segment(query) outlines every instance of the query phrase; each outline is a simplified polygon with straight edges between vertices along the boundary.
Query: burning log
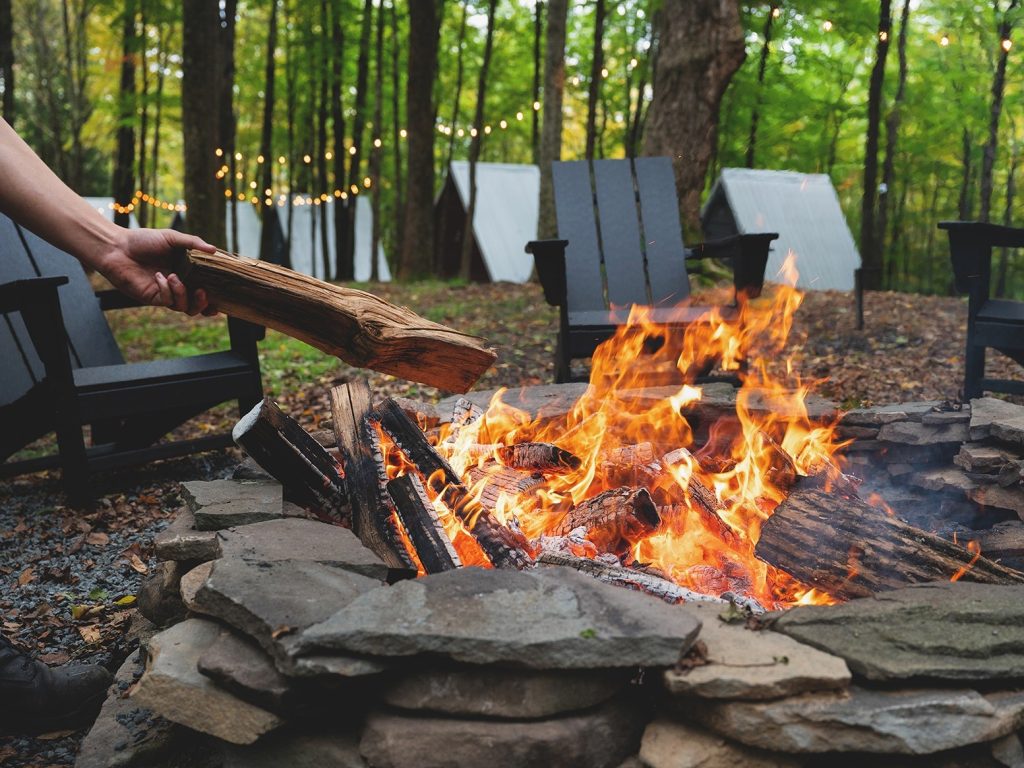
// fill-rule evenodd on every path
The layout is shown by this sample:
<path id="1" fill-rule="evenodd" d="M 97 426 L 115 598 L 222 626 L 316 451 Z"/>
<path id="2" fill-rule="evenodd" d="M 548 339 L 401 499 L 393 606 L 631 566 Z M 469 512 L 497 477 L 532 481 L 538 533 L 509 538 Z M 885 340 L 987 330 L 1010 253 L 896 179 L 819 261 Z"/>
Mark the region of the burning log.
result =
<path id="1" fill-rule="evenodd" d="M 376 370 L 443 389 L 464 392 L 491 366 L 497 355 L 480 338 L 445 327 L 366 292 L 334 285 L 266 262 L 241 257 L 221 251 L 211 254 L 190 249 L 177 272 L 190 288 L 205 288 L 212 305 L 229 315 L 265 325 L 299 339 L 354 366 Z"/>
<path id="2" fill-rule="evenodd" d="M 308 507 L 319 517 L 325 521 L 347 526 L 351 524 L 350 502 L 345 483 L 336 460 L 295 421 L 281 411 L 268 396 L 239 420 L 232 431 L 233 440 L 261 467 L 280 482 L 290 498 L 300 505 Z"/>
<path id="3" fill-rule="evenodd" d="M 385 399 L 371 413 L 370 418 L 376 421 L 426 480 L 434 492 L 441 494 L 443 502 L 455 513 L 478 542 L 494 566 L 523 568 L 530 564 L 530 559 L 524 550 L 525 540 L 521 535 L 504 526 L 486 509 L 473 499 L 451 467 L 432 447 L 424 434 L 393 400 Z"/>
<path id="4" fill-rule="evenodd" d="M 541 474 L 526 472 L 492 462 L 488 462 L 481 467 L 471 467 L 467 473 L 469 487 L 475 490 L 479 484 L 483 484 L 479 497 L 481 504 L 487 509 L 493 511 L 497 506 L 500 498 L 504 495 L 516 499 L 544 485 L 544 479 Z"/>
<path id="5" fill-rule="evenodd" d="M 576 557 L 561 552 L 544 551 L 538 557 L 537 563 L 544 565 L 566 567 L 585 573 L 604 583 L 625 587 L 656 597 L 673 604 L 689 602 L 703 602 L 727 605 L 727 600 L 698 593 L 680 586 L 668 580 L 662 579 L 645 572 L 586 558 Z"/>
<path id="6" fill-rule="evenodd" d="M 498 447 L 497 455 L 502 464 L 515 469 L 528 470 L 551 473 L 562 473 L 578 469 L 581 465 L 581 460 L 570 452 L 548 443 L 533 442 Z"/>
<path id="7" fill-rule="evenodd" d="M 367 381 L 361 380 L 335 387 L 329 392 L 333 426 L 350 492 L 353 530 L 363 543 L 380 557 L 390 568 L 395 569 L 402 575 L 415 575 L 415 566 L 403 542 L 396 524 L 396 511 L 386 488 L 387 481 L 380 444 L 380 436 L 366 418 L 371 406 L 371 397 Z"/>
<path id="8" fill-rule="evenodd" d="M 619 551 L 624 542 L 653 533 L 660 523 L 660 516 L 648 491 L 643 488 L 622 487 L 606 491 L 581 502 L 569 511 L 552 531 L 553 535 L 565 535 L 578 528 L 584 528 L 586 538 L 594 543 L 600 551 Z"/>
<path id="9" fill-rule="evenodd" d="M 624 466 L 645 465 L 655 460 L 655 450 L 653 444 L 649 442 L 642 443 L 619 446 L 602 452 L 600 458 L 600 463 L 616 466 Z"/>
<path id="10" fill-rule="evenodd" d="M 685 490 L 690 502 L 689 506 L 676 503 L 665 504 L 660 510 L 664 519 L 672 519 L 675 515 L 682 514 L 689 508 L 695 510 L 701 517 L 707 528 L 716 532 L 724 542 L 734 542 L 738 537 L 721 517 L 720 511 L 723 507 L 716 495 L 703 481 L 696 472 L 701 466 L 686 448 L 680 448 L 664 455 L 657 466 L 666 468 L 689 461 L 691 468 L 691 473 Z M 672 501 L 669 499 L 663 499 L 664 494 L 656 494 L 660 501 Z"/>
<path id="11" fill-rule="evenodd" d="M 403 475 L 387 483 L 387 491 L 393 500 L 399 516 L 415 548 L 420 561 L 428 574 L 437 573 L 461 567 L 459 556 L 454 549 L 420 480 L 414 475 Z"/>
<path id="12" fill-rule="evenodd" d="M 842 599 L 862 597 L 916 583 L 951 579 L 957 574 L 965 580 L 996 584 L 1024 584 L 1024 574 L 997 564 L 968 550 L 905 523 L 855 497 L 839 498 L 816 488 L 799 488 L 792 493 L 763 525 L 755 553 L 760 559 L 790 574 L 802 582 Z"/>

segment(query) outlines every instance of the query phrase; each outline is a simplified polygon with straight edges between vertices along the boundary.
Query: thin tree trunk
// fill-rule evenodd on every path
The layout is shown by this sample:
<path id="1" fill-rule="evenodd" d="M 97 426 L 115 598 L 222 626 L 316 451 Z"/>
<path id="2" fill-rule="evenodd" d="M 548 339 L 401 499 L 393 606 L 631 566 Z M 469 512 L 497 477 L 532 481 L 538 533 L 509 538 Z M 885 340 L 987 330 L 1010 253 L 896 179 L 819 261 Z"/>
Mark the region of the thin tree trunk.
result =
<path id="1" fill-rule="evenodd" d="M 390 3 L 391 49 L 392 109 L 392 137 L 394 190 L 392 219 L 396 222 L 394 248 L 397 255 L 402 254 L 405 210 L 404 186 L 403 182 L 402 137 L 400 106 L 400 34 L 395 0 Z M 393 258 L 392 263 L 398 263 Z"/>
<path id="2" fill-rule="evenodd" d="M 596 0 L 595 10 L 594 31 L 590 79 L 588 91 L 588 107 L 586 125 L 586 134 L 585 157 L 589 160 L 594 158 L 596 135 L 596 116 L 602 83 L 603 55 L 603 41 L 605 14 L 605 0 Z"/>
<path id="3" fill-rule="evenodd" d="M 258 195 L 260 200 L 259 209 L 262 214 L 262 219 L 259 258 L 265 261 L 276 261 L 273 250 L 275 230 L 269 222 L 274 214 L 272 193 L 274 160 L 272 139 L 275 98 L 275 53 L 277 45 L 277 24 L 278 4 L 277 0 L 271 0 L 271 7 L 267 38 L 264 84 L 265 95 L 260 146 L 260 154 L 263 158 L 261 169 L 261 188 Z"/>
<path id="4" fill-rule="evenodd" d="M 432 90 L 437 64 L 440 19 L 437 0 L 417 0 L 408 5 L 410 15 L 406 93 L 408 144 L 408 183 L 402 248 L 398 274 L 401 279 L 425 278 L 430 272 L 434 261 L 433 197 L 434 193 L 434 107 L 432 103 Z"/>
<path id="5" fill-rule="evenodd" d="M 0 113 L 9 124 L 14 125 L 14 100 L 15 86 L 12 5 L 11 0 L 0 0 L 0 85 L 3 91 L 0 103 Z"/>
<path id="6" fill-rule="evenodd" d="M 891 108 L 886 120 L 886 144 L 883 164 L 882 183 L 879 191 L 877 228 L 875 238 L 880 254 L 880 264 L 884 265 L 889 259 L 886 249 L 886 237 L 888 230 L 889 194 L 894 182 L 894 166 L 908 69 L 907 65 L 906 46 L 908 25 L 911 9 L 911 0 L 904 0 L 897 43 L 898 66 L 898 75 L 897 88 Z"/>
<path id="7" fill-rule="evenodd" d="M 293 18 L 290 3 L 286 0 L 285 7 L 286 22 L 285 27 L 285 76 L 287 120 L 287 152 L 285 156 L 288 194 L 286 205 L 287 237 L 285 266 L 291 268 L 294 218 L 294 206 L 296 190 L 296 182 L 294 170 L 296 157 L 295 152 L 295 127 L 297 62 L 295 56 L 291 29 Z M 314 271 L 311 264 L 311 272 Z"/>
<path id="8" fill-rule="evenodd" d="M 234 111 L 235 48 L 237 0 L 224 0 L 223 18 L 220 30 L 221 52 L 223 59 L 223 75 L 219 121 L 219 145 L 223 150 L 229 169 L 229 184 L 234 185 L 234 174 L 237 170 L 235 158 L 237 121 Z M 234 195 L 225 203 L 230 214 L 230 228 L 232 248 L 239 250 L 238 234 L 237 199 Z"/>
<path id="9" fill-rule="evenodd" d="M 365 131 L 368 82 L 370 40 L 373 16 L 373 0 L 365 0 L 362 15 L 357 71 L 356 92 L 352 134 L 352 149 L 349 168 L 349 191 L 364 189 L 362 172 L 363 140 Z M 344 252 L 346 268 L 354 276 L 355 255 L 354 250 L 354 240 L 358 193 L 349 198 L 347 218 L 348 228 Z M 338 258 L 341 265 L 341 253 Z"/>
<path id="10" fill-rule="evenodd" d="M 327 32 L 329 23 L 328 6 L 327 0 L 320 0 L 320 33 L 321 49 L 320 62 L 324 63 L 319 72 L 319 95 L 317 113 L 317 153 L 315 159 L 319 184 L 313 191 L 313 195 L 320 197 L 314 209 L 318 210 L 321 246 L 324 257 L 324 279 L 329 280 L 332 276 L 329 266 L 330 235 L 327 211 L 328 203 L 323 197 L 324 193 L 330 193 L 327 165 L 327 125 L 329 106 L 328 101 L 329 71 L 325 64 L 327 60 Z M 342 262 L 343 254 L 336 251 L 334 279 L 338 279 L 339 266 Z M 342 151 L 343 147 L 335 150 Z"/>
<path id="11" fill-rule="evenodd" d="M 972 220 L 972 184 L 974 172 L 972 158 L 972 137 L 969 129 L 965 126 L 962 132 L 962 172 L 958 205 L 958 216 L 961 221 Z"/>
<path id="12" fill-rule="evenodd" d="M 115 204 L 115 223 L 123 227 L 129 227 L 130 206 L 134 193 L 135 129 L 134 125 L 136 114 L 135 63 L 134 58 L 137 52 L 139 39 L 138 34 L 135 3 L 130 0 L 125 1 L 122 19 L 122 52 L 117 135 L 116 143 L 117 149 L 113 177 L 112 192 Z"/>
<path id="13" fill-rule="evenodd" d="M 861 217 L 860 246 L 864 271 L 863 288 L 876 291 L 881 285 L 881 250 L 877 242 L 875 220 L 877 193 L 878 157 L 881 110 L 885 69 L 891 26 L 891 0 L 881 0 L 877 33 L 875 61 L 869 83 L 867 124 Z"/>
<path id="14" fill-rule="evenodd" d="M 757 90 L 751 118 L 750 131 L 747 145 L 746 158 L 746 168 L 755 168 L 757 134 L 764 88 L 764 84 L 767 62 L 769 57 L 773 30 L 773 22 L 779 7 L 776 3 L 772 2 L 769 7 L 763 30 L 763 41 L 760 54 L 757 82 Z"/>
<path id="15" fill-rule="evenodd" d="M 62 0 L 61 6 L 64 38 L 67 91 L 64 95 L 64 102 L 69 114 L 69 130 L 71 141 L 69 164 L 65 178 L 69 186 L 76 190 L 80 190 L 83 174 L 83 147 L 81 134 L 86 118 L 84 114 L 87 110 L 84 98 L 84 75 L 82 60 L 78 52 L 81 46 L 81 40 L 86 34 L 84 24 L 84 6 L 75 10 L 76 24 L 72 25 L 68 0 Z M 122 60 L 121 83 L 121 93 L 123 99 L 124 91 L 125 64 Z M 132 0 L 127 0 L 123 12 L 128 15 Z M 130 39 L 134 40 L 138 34 L 133 31 Z M 127 45 L 130 41 L 122 39 L 123 45 Z M 132 83 L 132 96 L 134 100 L 134 83 Z M 127 227 L 127 217 L 122 225 Z M 123 47 L 123 59 L 127 57 Z M 119 113 L 119 119 L 123 119 L 123 113 Z M 114 196 L 117 203 L 117 191 Z M 119 145 L 118 154 L 122 151 Z M 119 162 L 115 157 L 115 165 Z"/>
<path id="16" fill-rule="evenodd" d="M 541 46 L 543 27 L 543 0 L 535 0 L 533 63 L 532 114 L 532 129 L 531 134 L 532 162 L 535 164 L 539 163 L 540 153 L 540 131 L 539 127 L 540 111 L 537 107 L 540 102 L 541 94 L 542 53 Z"/>
<path id="17" fill-rule="evenodd" d="M 1010 40 L 1012 26 L 1010 13 L 1018 6 L 1018 0 L 1012 0 L 1003 16 L 999 26 L 1000 52 L 991 88 L 991 101 L 988 137 L 983 154 L 980 184 L 980 206 L 979 217 L 981 221 L 989 222 L 991 201 L 993 189 L 993 174 L 998 144 L 998 127 L 1001 114 L 1005 88 L 1006 72 L 1010 46 L 1003 43 Z M 998 11 L 998 0 L 996 6 Z"/>
<path id="18" fill-rule="evenodd" d="M 538 235 L 542 240 L 557 237 L 557 230 L 554 207 L 552 181 L 552 163 L 561 159 L 566 31 L 568 0 L 548 0 L 546 27 L 544 92 L 542 101 L 543 107 L 543 116 L 539 162 L 541 179 L 539 203 Z"/>
<path id="19" fill-rule="evenodd" d="M 334 196 L 333 211 L 333 220 L 335 232 L 336 276 L 338 280 L 354 280 L 354 266 L 342 258 L 348 238 L 348 222 L 347 207 L 349 203 L 348 190 L 345 182 L 346 166 L 345 136 L 346 126 L 342 102 L 343 68 L 345 47 L 344 30 L 342 23 L 343 3 L 337 0 L 332 3 L 331 36 L 332 42 L 331 65 L 331 109 L 333 144 L 334 149 L 332 170 L 335 188 L 345 196 Z"/>
<path id="20" fill-rule="evenodd" d="M 380 247 L 381 233 L 381 186 L 382 142 L 381 138 L 383 121 L 383 52 L 385 19 L 383 7 L 378 7 L 376 22 L 374 61 L 374 93 L 373 140 L 370 152 L 369 169 L 372 192 L 372 213 L 373 217 L 370 256 L 371 267 L 370 280 L 375 283 L 380 279 L 377 253 Z"/>
<path id="21" fill-rule="evenodd" d="M 139 119 L 138 164 L 137 168 L 139 189 L 148 193 L 149 184 L 146 171 L 147 167 L 146 160 L 148 120 L 148 88 L 147 37 L 147 29 L 145 9 L 145 0 L 139 0 L 139 16 L 140 44 L 139 49 L 141 76 L 141 83 L 139 97 Z M 144 204 L 137 209 L 137 217 L 140 227 L 148 227 L 150 209 L 148 205 Z"/>
<path id="22" fill-rule="evenodd" d="M 447 155 L 444 169 L 444 173 L 448 173 L 453 158 L 457 124 L 460 116 L 460 105 L 464 74 L 464 46 L 469 4 L 464 0 L 462 6 L 462 13 L 457 42 L 456 79 L 452 107 L 451 129 L 449 136 Z"/>
<path id="23" fill-rule="evenodd" d="M 1015 201 L 1016 181 L 1016 172 L 1019 160 L 1020 145 L 1015 141 L 1012 146 L 1010 160 L 1007 172 L 1006 197 L 1003 221 L 1004 226 L 1011 226 L 1013 222 L 1013 206 Z M 995 295 L 999 297 L 1007 295 L 1007 280 L 1009 261 L 1009 248 L 1001 248 L 998 265 L 998 274 Z"/>
<path id="24" fill-rule="evenodd" d="M 159 174 L 160 170 L 159 159 L 164 83 L 164 72 L 167 62 L 167 53 L 166 49 L 168 28 L 164 27 L 160 30 L 159 39 L 159 48 L 157 60 L 158 70 L 156 91 L 155 95 L 156 109 L 154 120 L 150 183 L 152 196 L 159 198 L 160 191 L 159 186 Z M 153 222 L 157 221 L 154 215 Z"/>
<path id="25" fill-rule="evenodd" d="M 185 198 L 188 211 L 188 230 L 215 245 L 223 245 L 225 238 L 224 196 L 219 192 L 215 175 L 219 160 L 215 155 L 219 137 L 218 125 L 210 116 L 219 114 L 220 87 L 211 87 L 211 73 L 222 73 L 219 44 L 220 14 L 217 5 L 206 0 L 182 0 L 183 27 L 181 101 L 185 167 Z"/>
<path id="26" fill-rule="evenodd" d="M 476 107 L 469 151 L 469 201 L 467 207 L 460 263 L 460 278 L 466 281 L 470 280 L 474 239 L 473 234 L 473 222 L 478 194 L 476 179 L 477 165 L 484 136 L 485 110 L 487 83 L 492 51 L 497 0 L 488 0 L 487 29 L 483 57 L 479 75 Z"/>

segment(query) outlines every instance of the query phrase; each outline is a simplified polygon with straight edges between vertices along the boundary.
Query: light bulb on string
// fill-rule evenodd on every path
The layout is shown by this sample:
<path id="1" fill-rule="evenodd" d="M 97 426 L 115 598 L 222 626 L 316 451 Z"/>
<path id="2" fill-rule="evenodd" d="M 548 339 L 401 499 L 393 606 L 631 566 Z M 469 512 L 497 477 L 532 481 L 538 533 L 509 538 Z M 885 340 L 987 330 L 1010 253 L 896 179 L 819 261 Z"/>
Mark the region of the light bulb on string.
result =
<path id="1" fill-rule="evenodd" d="M 833 28 L 833 24 L 831 20 L 824 21 L 822 26 L 825 32 L 830 32 Z"/>

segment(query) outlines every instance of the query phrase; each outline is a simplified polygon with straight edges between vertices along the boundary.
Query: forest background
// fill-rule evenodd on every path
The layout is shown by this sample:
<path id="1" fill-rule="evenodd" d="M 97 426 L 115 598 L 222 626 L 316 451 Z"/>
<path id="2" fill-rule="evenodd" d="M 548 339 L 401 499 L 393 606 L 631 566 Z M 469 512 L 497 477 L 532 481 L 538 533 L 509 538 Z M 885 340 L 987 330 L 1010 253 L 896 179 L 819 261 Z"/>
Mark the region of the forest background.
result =
<path id="1" fill-rule="evenodd" d="M 432 203 L 451 159 L 540 164 L 545 171 L 551 159 L 671 153 L 676 165 L 685 228 L 694 231 L 701 198 L 722 167 L 751 167 L 825 173 L 832 179 L 864 260 L 868 287 L 927 293 L 950 292 L 947 246 L 935 229 L 941 219 L 978 219 L 1021 224 L 1021 201 L 1015 189 L 1024 141 L 1021 70 L 1012 32 L 1024 22 L 1020 0 L 864 0 L 741 3 L 731 0 L 187 0 L 0 0 L 0 89 L 3 114 L 63 179 L 83 195 L 111 195 L 145 225 L 166 226 L 187 205 L 188 229 L 223 244 L 232 205 L 273 208 L 284 218 L 297 205 L 323 206 L 317 236 L 338 239 L 338 279 L 351 279 L 352 208 L 344 204 L 358 194 L 372 197 L 375 231 L 400 279 L 430 276 L 434 271 Z M 997 291 L 1024 297 L 1024 261 L 1003 252 L 998 260 Z M 552 234 L 550 203 L 542 195 L 542 234 Z"/>

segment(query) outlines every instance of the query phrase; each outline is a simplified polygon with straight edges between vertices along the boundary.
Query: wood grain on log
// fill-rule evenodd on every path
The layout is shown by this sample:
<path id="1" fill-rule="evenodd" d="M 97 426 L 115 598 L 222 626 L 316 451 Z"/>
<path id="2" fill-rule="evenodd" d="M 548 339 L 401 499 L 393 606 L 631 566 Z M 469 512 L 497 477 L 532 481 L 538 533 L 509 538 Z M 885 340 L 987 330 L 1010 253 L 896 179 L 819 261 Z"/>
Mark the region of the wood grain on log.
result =
<path id="1" fill-rule="evenodd" d="M 338 464 L 332 456 L 296 422 L 280 410 L 268 396 L 237 422 L 232 432 L 233 439 L 257 464 L 281 483 L 289 497 L 298 504 L 308 507 L 321 519 L 346 526 L 352 524 L 348 491 Z"/>
<path id="2" fill-rule="evenodd" d="M 526 442 L 498 448 L 497 455 L 502 464 L 509 467 L 522 470 L 529 470 L 552 473 L 562 473 L 579 469 L 582 460 L 570 452 L 549 443 L 537 442 Z"/>
<path id="3" fill-rule="evenodd" d="M 332 388 L 329 393 L 333 426 L 349 490 L 353 530 L 363 543 L 380 557 L 391 568 L 408 575 L 415 575 L 416 570 L 412 559 L 406 549 L 396 525 L 396 511 L 386 490 L 387 477 L 377 431 L 365 420 L 371 405 L 370 389 L 364 379 Z"/>
<path id="4" fill-rule="evenodd" d="M 967 568 L 962 580 L 996 584 L 1024 583 L 1024 574 L 999 565 L 983 557 L 978 558 L 966 549 L 909 525 L 854 497 L 839 497 L 816 488 L 797 487 L 763 525 L 754 553 L 762 560 L 790 574 L 800 581 L 841 599 L 870 596 L 880 592 L 922 582 L 948 580 L 962 568 Z"/>
<path id="5" fill-rule="evenodd" d="M 495 510 L 502 495 L 523 501 L 521 496 L 545 485 L 543 475 L 503 466 L 493 461 L 479 466 L 470 467 L 467 473 L 467 485 L 478 496 L 483 506 L 489 510 Z M 482 484 L 478 494 L 476 489 Z"/>
<path id="6" fill-rule="evenodd" d="M 434 493 L 440 494 L 444 503 L 455 513 L 478 542 L 495 567 L 509 567 L 524 568 L 532 561 L 524 549 L 527 543 L 523 537 L 500 523 L 494 515 L 473 498 L 449 464 L 429 443 L 425 435 L 397 404 L 387 398 L 377 405 L 369 417 L 376 421 L 396 445 L 417 468 Z"/>
<path id="7" fill-rule="evenodd" d="M 404 475 L 388 482 L 387 488 L 421 563 L 428 574 L 437 573 L 461 567 L 460 559 L 447 535 L 421 482 L 415 475 Z"/>
<path id="8" fill-rule="evenodd" d="M 327 283 L 280 266 L 219 251 L 214 254 L 189 249 L 178 273 L 190 288 L 204 288 L 212 305 L 226 314 L 270 327 L 338 357 L 354 366 L 372 369 L 443 389 L 465 393 L 497 358 L 482 339 L 435 323 L 366 292 Z"/>
<path id="9" fill-rule="evenodd" d="M 660 522 L 659 513 L 647 489 L 623 487 L 606 491 L 582 501 L 569 511 L 553 529 L 552 534 L 563 536 L 578 528 L 583 528 L 587 539 L 593 542 L 600 552 L 622 552 L 630 541 L 654 533 Z"/>

